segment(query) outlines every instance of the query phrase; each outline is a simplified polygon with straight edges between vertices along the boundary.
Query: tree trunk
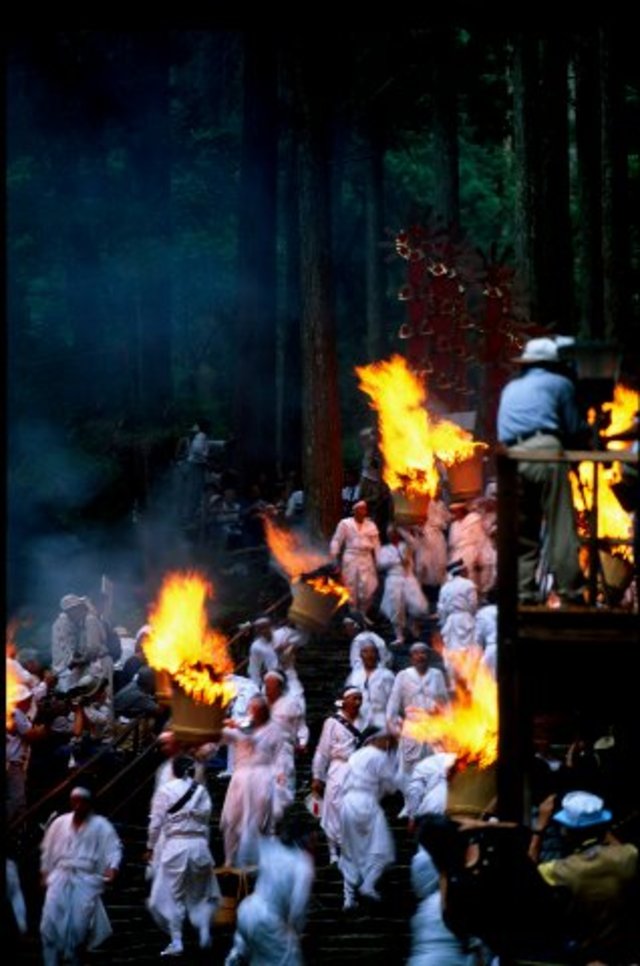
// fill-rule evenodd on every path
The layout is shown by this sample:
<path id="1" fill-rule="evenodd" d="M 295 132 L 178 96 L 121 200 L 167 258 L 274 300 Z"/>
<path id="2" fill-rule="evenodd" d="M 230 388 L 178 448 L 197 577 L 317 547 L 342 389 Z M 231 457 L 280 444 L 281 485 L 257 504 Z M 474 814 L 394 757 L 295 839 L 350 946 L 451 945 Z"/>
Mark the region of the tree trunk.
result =
<path id="1" fill-rule="evenodd" d="M 365 148 L 364 186 L 365 190 L 365 304 L 367 360 L 371 362 L 381 358 L 383 351 L 383 326 L 385 265 L 381 246 L 383 239 L 383 210 L 384 156 L 381 136 L 374 119 L 372 117 L 367 126 Z"/>
<path id="2" fill-rule="evenodd" d="M 433 127 L 436 194 L 433 201 L 435 214 L 443 220 L 446 225 L 458 224 L 460 216 L 459 193 L 459 157 L 458 134 L 457 83 L 455 55 L 456 45 L 454 29 L 446 27 L 435 33 L 432 39 L 431 65 L 432 69 Z"/>
<path id="3" fill-rule="evenodd" d="M 341 514 L 341 436 L 331 264 L 330 182 L 328 169 L 330 137 L 327 98 L 328 68 L 312 39 L 298 50 L 297 77 L 301 124 L 300 177 L 300 220 L 303 374 L 303 472 L 306 509 L 311 531 L 329 538 Z"/>
<path id="4" fill-rule="evenodd" d="M 285 147 L 286 152 L 283 164 L 282 217 L 282 237 L 284 244 L 284 257 L 282 295 L 282 310 L 278 312 L 279 383 L 278 404 L 278 461 L 281 474 L 293 470 L 300 472 L 302 456 L 302 369 L 300 271 L 300 233 L 298 195 L 298 146 L 295 131 L 291 130 L 290 136 Z"/>
<path id="5" fill-rule="evenodd" d="M 572 238 L 570 212 L 569 149 L 568 128 L 568 52 L 564 38 L 560 35 L 542 39 L 540 46 L 540 65 L 538 93 L 538 142 L 540 150 L 540 161 L 537 174 L 536 207 L 539 217 L 535 251 L 538 317 L 542 323 L 556 323 L 558 331 L 571 330 L 574 320 Z"/>
<path id="6" fill-rule="evenodd" d="M 262 472 L 272 473 L 274 468 L 276 415 L 275 392 L 276 366 L 275 329 L 276 307 L 276 209 L 277 187 L 277 60 L 275 43 L 271 38 L 248 31 L 244 39 L 244 103 L 238 234 L 238 288 L 235 422 L 238 441 L 237 451 L 240 468 L 248 483 Z"/>
<path id="7" fill-rule="evenodd" d="M 624 105 L 624 90 L 620 69 L 618 44 L 615 32 L 609 28 L 600 28 L 602 179 L 602 267 L 604 283 L 604 321 L 603 336 L 608 340 L 618 340 L 629 322 L 629 308 L 627 292 L 629 265 L 629 243 L 627 215 L 627 155 L 623 136 L 622 113 Z"/>
<path id="8" fill-rule="evenodd" d="M 603 307 L 603 275 L 601 242 L 602 222 L 602 206 L 600 91 L 598 41 L 596 35 L 590 32 L 577 37 L 574 61 L 575 67 L 575 102 L 576 106 L 575 133 L 577 164 L 577 198 L 580 223 L 578 235 L 578 302 L 580 311 L 579 332 L 582 338 L 602 338 L 604 322 Z"/>
<path id="9" fill-rule="evenodd" d="M 518 268 L 527 286 L 528 316 L 542 326 L 558 324 L 561 331 L 572 318 L 572 270 L 569 195 L 567 93 L 567 57 L 562 40 L 557 38 L 538 38 L 525 32 L 517 37 L 514 46 L 514 141 L 516 156 L 516 247 Z"/>

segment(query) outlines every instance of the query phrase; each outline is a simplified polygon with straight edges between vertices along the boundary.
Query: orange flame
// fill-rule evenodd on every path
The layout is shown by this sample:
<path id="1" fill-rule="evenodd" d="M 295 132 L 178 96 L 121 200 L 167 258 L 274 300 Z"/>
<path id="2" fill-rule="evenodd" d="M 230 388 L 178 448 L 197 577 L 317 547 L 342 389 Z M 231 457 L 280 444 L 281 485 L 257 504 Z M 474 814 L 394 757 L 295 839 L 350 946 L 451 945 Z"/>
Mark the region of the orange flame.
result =
<path id="1" fill-rule="evenodd" d="M 152 630 L 142 647 L 151 667 L 168 672 L 187 694 L 199 703 L 212 704 L 219 700 L 225 705 L 235 696 L 235 687 L 221 677 L 233 672 L 233 664 L 227 650 L 227 640 L 220 632 L 209 628 L 205 604 L 207 597 L 213 597 L 213 586 L 199 574 L 193 573 L 171 573 L 164 580 L 158 600 L 152 609 L 148 621 Z"/>
<path id="2" fill-rule="evenodd" d="M 598 505 L 597 510 L 597 536 L 607 538 L 613 541 L 617 539 L 624 541 L 632 539 L 633 530 L 633 515 L 626 512 L 620 504 L 611 487 L 622 479 L 622 463 L 615 462 L 609 466 L 601 464 L 597 464 Z M 576 472 L 570 474 L 573 504 L 581 519 L 580 530 L 584 533 L 588 527 L 588 520 L 594 503 L 593 464 L 587 460 L 578 465 Z M 633 555 L 631 545 L 612 543 L 610 549 L 616 555 L 631 560 Z"/>
<path id="3" fill-rule="evenodd" d="M 276 561 L 294 584 L 299 580 L 301 574 L 312 571 L 331 562 L 329 555 L 305 545 L 299 535 L 283 529 L 266 516 L 265 521 L 265 531 L 268 545 Z M 324 595 L 332 595 L 338 598 L 340 606 L 349 600 L 349 592 L 344 586 L 329 576 L 307 578 L 305 582 L 317 592 Z"/>
<path id="4" fill-rule="evenodd" d="M 467 650 L 450 652 L 447 656 L 448 663 L 453 667 L 455 679 L 455 695 L 450 705 L 432 714 L 422 709 L 409 708 L 403 726 L 403 735 L 419 741 L 437 745 L 441 750 L 452 753 L 467 763 L 476 762 L 483 769 L 496 762 L 498 742 L 498 717 L 497 684 L 491 673 L 480 661 L 482 652 L 480 648 L 475 647 Z"/>
<path id="5" fill-rule="evenodd" d="M 330 556 L 305 545 L 299 535 L 277 526 L 268 516 L 264 520 L 267 543 L 276 561 L 289 578 L 294 578 L 303 573 L 312 571 L 330 562 Z"/>
<path id="6" fill-rule="evenodd" d="M 17 703 L 17 696 L 18 690 L 22 683 L 19 678 L 14 667 L 9 660 L 6 660 L 6 726 L 8 730 L 12 724 L 12 715 Z"/>
<path id="7" fill-rule="evenodd" d="M 486 447 L 484 443 L 474 442 L 470 433 L 450 421 L 444 420 L 433 422 L 426 408 L 426 390 L 420 379 L 410 370 L 406 360 L 397 354 L 390 359 L 355 368 L 360 388 L 371 399 L 370 406 L 378 413 L 380 446 L 384 462 L 383 478 L 392 491 L 400 490 L 408 496 L 435 495 L 439 481 L 436 459 L 448 466 L 472 457 L 477 447 Z"/>
<path id="8" fill-rule="evenodd" d="M 610 414 L 610 422 L 608 427 L 601 431 L 601 436 L 605 438 L 620 434 L 633 427 L 636 415 L 640 409 L 640 393 L 618 383 L 614 389 L 614 398 L 612 402 L 603 403 L 602 412 Z M 610 441 L 606 447 L 613 449 L 621 449 L 628 445 L 621 441 Z"/>

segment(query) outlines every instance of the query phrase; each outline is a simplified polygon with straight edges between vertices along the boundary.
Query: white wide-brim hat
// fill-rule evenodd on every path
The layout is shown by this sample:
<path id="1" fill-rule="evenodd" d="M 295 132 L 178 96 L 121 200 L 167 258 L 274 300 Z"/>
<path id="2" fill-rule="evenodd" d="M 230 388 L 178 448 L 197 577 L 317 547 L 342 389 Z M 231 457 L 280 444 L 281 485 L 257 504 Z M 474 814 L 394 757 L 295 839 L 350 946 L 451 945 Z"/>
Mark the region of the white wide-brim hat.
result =
<path id="1" fill-rule="evenodd" d="M 562 809 L 553 816 L 554 820 L 570 828 L 579 828 L 606 823 L 612 819 L 612 814 L 609 810 L 604 808 L 604 803 L 602 799 L 591 793 L 583 791 L 576 791 L 566 794 L 562 800 Z"/>

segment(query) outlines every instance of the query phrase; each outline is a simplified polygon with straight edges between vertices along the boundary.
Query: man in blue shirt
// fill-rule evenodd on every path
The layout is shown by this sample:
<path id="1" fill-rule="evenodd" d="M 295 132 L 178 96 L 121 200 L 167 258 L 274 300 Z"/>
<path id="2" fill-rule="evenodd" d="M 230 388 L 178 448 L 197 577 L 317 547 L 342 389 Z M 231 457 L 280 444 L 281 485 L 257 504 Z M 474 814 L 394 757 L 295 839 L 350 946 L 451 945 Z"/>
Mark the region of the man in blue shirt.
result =
<path id="1" fill-rule="evenodd" d="M 578 563 L 579 546 L 571 490 L 565 462 L 519 462 L 518 469 L 520 483 L 519 508 L 518 590 L 520 603 L 537 603 L 540 599 L 539 570 L 544 525 L 545 551 L 555 590 L 563 603 L 584 603 L 584 578 Z M 586 431 L 586 426 L 578 409 L 574 382 L 563 373 L 558 344 L 553 338 L 535 338 L 526 343 L 523 354 L 514 361 L 522 367 L 521 373 L 506 385 L 500 397 L 497 421 L 498 441 L 508 447 L 516 447 L 520 450 L 547 450 L 561 454 L 564 448 Z"/>

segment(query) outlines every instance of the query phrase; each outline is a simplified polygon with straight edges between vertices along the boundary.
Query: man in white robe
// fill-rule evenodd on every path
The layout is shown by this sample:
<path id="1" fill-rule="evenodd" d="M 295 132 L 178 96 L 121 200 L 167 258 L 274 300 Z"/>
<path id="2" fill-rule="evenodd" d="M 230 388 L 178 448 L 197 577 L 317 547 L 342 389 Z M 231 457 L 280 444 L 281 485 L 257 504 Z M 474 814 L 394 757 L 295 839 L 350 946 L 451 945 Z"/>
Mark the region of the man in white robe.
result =
<path id="1" fill-rule="evenodd" d="M 351 606 L 366 616 L 371 606 L 378 584 L 376 558 L 380 545 L 378 526 L 367 516 L 368 511 L 366 502 L 361 500 L 353 506 L 353 516 L 341 519 L 330 542 L 330 553 L 336 560 L 340 559 L 342 579 L 350 594 Z"/>
<path id="2" fill-rule="evenodd" d="M 478 607 L 478 594 L 476 586 L 469 578 L 465 562 L 461 558 L 447 565 L 448 577 L 440 592 L 437 608 L 439 623 L 445 650 L 465 650 L 475 644 L 475 619 Z"/>
<path id="3" fill-rule="evenodd" d="M 415 549 L 415 570 L 417 578 L 424 589 L 431 604 L 436 604 L 440 588 L 446 578 L 447 552 L 447 540 L 446 533 L 452 518 L 448 508 L 440 496 L 436 495 L 429 503 L 426 520 L 421 530 L 418 534 L 418 539 Z"/>
<path id="4" fill-rule="evenodd" d="M 269 707 L 271 720 L 280 726 L 284 736 L 282 755 L 286 777 L 286 788 L 281 787 L 277 789 L 278 794 L 283 794 L 283 809 L 293 801 L 296 788 L 296 772 L 295 765 L 296 755 L 306 753 L 309 740 L 309 731 L 305 718 L 305 704 L 299 697 L 290 694 L 287 689 L 287 676 L 281 669 L 275 669 L 264 674 L 264 691 Z"/>
<path id="5" fill-rule="evenodd" d="M 210 822 L 212 807 L 210 796 L 202 784 L 195 781 L 195 760 L 187 755 L 177 755 L 173 761 L 173 778 L 160 786 L 154 794 L 151 803 L 147 845 L 149 852 L 161 851 L 154 861 L 155 870 L 148 905 L 149 911 L 159 927 L 169 934 L 171 943 L 162 951 L 161 956 L 173 957 L 183 955 L 182 931 L 186 916 L 198 931 L 200 948 L 210 946 L 210 922 L 220 895 L 217 881 L 212 873 L 213 859 L 209 846 Z"/>
<path id="6" fill-rule="evenodd" d="M 390 524 L 387 529 L 388 543 L 381 547 L 377 555 L 377 568 L 385 574 L 384 592 L 380 606 L 380 610 L 392 624 L 395 636 L 394 644 L 403 644 L 409 623 L 428 616 L 428 604 L 413 569 L 413 557 L 416 540 L 406 531 L 400 529 L 394 524 Z M 413 631 L 417 629 L 414 624 Z"/>
<path id="7" fill-rule="evenodd" d="M 479 593 L 484 593 L 495 584 L 497 573 L 497 552 L 494 539 L 495 521 L 493 514 L 493 501 L 481 497 L 468 503 L 452 503 L 450 509 L 454 515 L 454 519 L 449 528 L 448 541 L 448 556 L 450 562 L 462 559 Z"/>
<path id="8" fill-rule="evenodd" d="M 107 884 L 114 880 L 122 858 L 122 844 L 112 824 L 104 817 L 93 812 L 90 789 L 78 785 L 70 793 L 71 811 L 56 818 L 47 828 L 41 846 L 41 874 L 46 890 L 40 925 L 44 966 L 56 966 L 64 961 L 80 966 L 85 950 L 93 950 L 113 933 L 101 897 Z"/>
<path id="9" fill-rule="evenodd" d="M 250 700 L 248 708 L 249 724 L 232 719 L 228 721 L 222 733 L 222 741 L 233 743 L 235 751 L 234 769 L 226 794 L 220 820 L 220 826 L 223 837 L 226 866 L 246 866 L 256 864 L 258 857 L 258 842 L 260 835 L 273 833 L 282 795 L 276 796 L 276 788 L 287 788 L 284 755 L 284 735 L 279 725 L 270 719 L 269 707 L 264 697 L 256 696 Z"/>
<path id="10" fill-rule="evenodd" d="M 262 966 L 302 966 L 301 936 L 304 926 L 315 873 L 311 852 L 315 833 L 315 821 L 306 813 L 304 818 L 296 816 L 295 807 L 288 810 L 280 824 L 279 837 L 261 838 L 259 848 L 259 872 L 253 892 L 243 900 L 238 908 L 236 932 L 232 949 L 225 961 L 225 966 L 237 966 L 242 963 L 258 963 Z"/>
<path id="11" fill-rule="evenodd" d="M 361 735 L 361 730 L 356 724 L 362 701 L 362 695 L 359 689 L 347 686 L 344 690 L 336 713 L 325 719 L 312 762 L 312 792 L 322 798 L 322 803 L 320 823 L 327 838 L 329 849 L 330 865 L 338 862 L 341 839 L 341 822 L 342 788 L 350 755 L 357 749 Z"/>
<path id="12" fill-rule="evenodd" d="M 476 953 L 468 948 L 469 944 L 465 943 L 449 930 L 443 919 L 440 874 L 428 852 L 420 845 L 411 862 L 411 881 L 414 892 L 420 904 L 411 920 L 411 954 L 406 966 L 476 966 L 480 961 Z"/>
<path id="13" fill-rule="evenodd" d="M 351 755 L 343 785 L 343 797 L 341 813 L 341 834 L 342 846 L 339 864 L 344 886 L 344 911 L 351 909 L 357 905 L 356 890 L 362 896 L 374 901 L 381 899 L 376 886 L 383 871 L 395 860 L 395 846 L 384 812 L 379 803 L 383 797 L 396 791 L 398 787 L 395 748 L 397 744 L 395 737 L 384 733 L 379 733 L 367 740 L 364 746 Z"/>
<path id="14" fill-rule="evenodd" d="M 415 707 L 431 713 L 436 712 L 449 701 L 449 692 L 444 674 L 439 668 L 430 666 L 430 652 L 428 646 L 422 642 L 417 642 L 410 648 L 410 658 L 412 666 L 400 671 L 396 676 L 386 711 L 388 728 L 391 733 L 400 736 L 402 731 L 402 724 L 408 708 Z M 419 761 L 432 752 L 428 744 L 406 737 L 400 737 L 400 756 L 402 770 L 405 780 Z"/>
<path id="15" fill-rule="evenodd" d="M 395 679 L 393 674 L 387 667 L 381 667 L 378 648 L 365 638 L 361 645 L 360 652 L 361 659 L 359 665 L 351 672 L 346 681 L 346 686 L 358 688 L 362 696 L 362 704 L 356 725 L 362 730 L 369 727 L 375 727 L 382 730 L 386 725 L 386 710 Z"/>

